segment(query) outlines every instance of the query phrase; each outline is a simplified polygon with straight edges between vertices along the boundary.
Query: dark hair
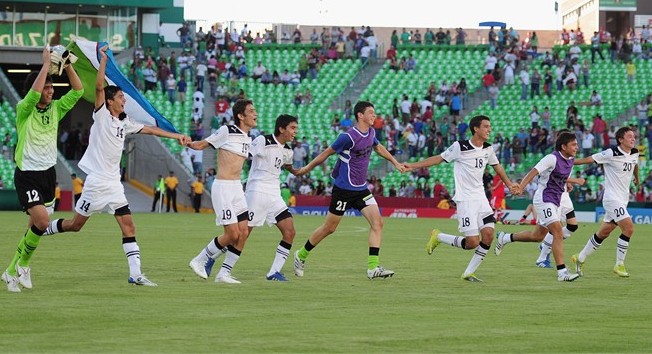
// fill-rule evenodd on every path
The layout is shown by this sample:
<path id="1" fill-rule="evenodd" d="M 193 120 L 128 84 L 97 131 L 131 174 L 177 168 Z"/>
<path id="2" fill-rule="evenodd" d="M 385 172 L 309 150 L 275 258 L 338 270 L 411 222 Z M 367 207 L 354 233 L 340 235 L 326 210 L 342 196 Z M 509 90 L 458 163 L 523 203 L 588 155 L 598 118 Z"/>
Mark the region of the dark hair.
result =
<path id="1" fill-rule="evenodd" d="M 469 125 L 472 135 L 476 134 L 473 128 L 479 128 L 482 122 L 482 121 L 487 120 L 485 121 L 490 121 L 490 118 L 486 116 L 482 115 L 477 115 L 470 120 Z"/>
<path id="2" fill-rule="evenodd" d="M 123 90 L 119 87 L 114 85 L 109 85 L 104 88 L 105 101 L 108 101 L 109 99 L 114 100 L 117 93 Z"/>
<path id="3" fill-rule="evenodd" d="M 24 82 L 24 87 L 23 87 L 25 96 L 27 94 L 33 85 L 39 73 L 38 71 L 32 71 L 27 77 Z M 53 82 L 52 78 L 48 73 L 46 77 L 45 83 L 51 83 Z"/>
<path id="4" fill-rule="evenodd" d="M 288 125 L 293 122 L 297 122 L 298 124 L 298 119 L 297 117 L 286 114 L 282 114 L 276 119 L 274 135 L 278 135 L 277 136 L 281 134 L 280 129 L 281 128 L 287 128 Z"/>
<path id="5" fill-rule="evenodd" d="M 364 114 L 365 110 L 369 107 L 374 108 L 374 106 L 371 102 L 365 101 L 358 101 L 354 107 L 354 115 L 357 122 L 358 120 L 358 113 L 360 113 Z"/>
<path id="6" fill-rule="evenodd" d="M 617 143 L 617 145 L 620 145 L 620 140 L 623 139 L 625 134 L 630 131 L 633 131 L 631 127 L 627 126 L 623 126 L 617 130 L 615 134 Z"/>
<path id="7" fill-rule="evenodd" d="M 559 134 L 558 133 L 557 139 L 555 145 L 555 150 L 557 151 L 561 151 L 563 145 L 566 145 L 571 142 L 577 139 L 575 134 L 568 132 L 563 132 Z"/>
<path id="8" fill-rule="evenodd" d="M 246 99 L 238 99 L 234 104 L 232 108 L 235 125 L 239 126 L 240 124 L 240 120 L 239 116 L 240 114 L 244 115 L 246 107 L 249 105 L 253 105 L 253 101 Z"/>

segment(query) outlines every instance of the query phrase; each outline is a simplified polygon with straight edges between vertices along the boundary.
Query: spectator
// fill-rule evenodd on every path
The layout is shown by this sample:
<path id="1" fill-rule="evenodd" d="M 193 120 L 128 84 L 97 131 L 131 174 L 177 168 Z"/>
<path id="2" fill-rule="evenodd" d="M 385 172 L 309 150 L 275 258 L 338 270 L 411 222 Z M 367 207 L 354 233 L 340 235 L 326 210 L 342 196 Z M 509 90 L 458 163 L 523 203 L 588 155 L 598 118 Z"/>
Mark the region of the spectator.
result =
<path id="1" fill-rule="evenodd" d="M 528 87 L 530 84 L 530 76 L 528 71 L 526 67 L 525 69 L 521 70 L 519 77 L 521 84 L 521 89 L 522 87 L 521 94 L 521 100 L 527 100 Z"/>
<path id="2" fill-rule="evenodd" d="M 166 206 L 167 212 L 170 212 L 170 205 L 172 205 L 173 212 L 177 213 L 176 194 L 176 190 L 179 182 L 173 171 L 170 171 L 168 177 L 165 178 L 164 181 L 166 188 Z"/>
<path id="3" fill-rule="evenodd" d="M 632 60 L 629 60 L 625 66 L 626 68 L 627 79 L 629 82 L 633 82 L 635 80 L 636 72 L 636 67 Z"/>
<path id="4" fill-rule="evenodd" d="M 170 103 L 174 104 L 175 100 L 177 87 L 177 83 L 172 74 L 169 74 L 169 75 L 166 81 L 165 80 L 165 85 L 167 90 L 168 96 Z"/>
<path id="5" fill-rule="evenodd" d="M 490 104 L 492 110 L 496 108 L 498 96 L 500 91 L 495 82 L 493 83 L 492 83 L 488 91 L 489 96 Z"/>
<path id="6" fill-rule="evenodd" d="M 603 102 L 602 101 L 601 95 L 595 90 L 593 90 L 591 95 L 590 98 L 590 103 L 588 103 L 592 106 L 601 106 Z"/>
<path id="7" fill-rule="evenodd" d="M 312 188 L 308 183 L 308 181 L 304 179 L 303 181 L 302 179 L 301 185 L 299 188 L 299 194 L 302 195 L 312 195 Z"/>
<path id="8" fill-rule="evenodd" d="M 582 135 L 582 143 L 583 157 L 587 157 L 591 156 L 594 145 L 595 138 L 591 132 L 587 129 L 588 130 L 584 130 L 584 132 Z"/>

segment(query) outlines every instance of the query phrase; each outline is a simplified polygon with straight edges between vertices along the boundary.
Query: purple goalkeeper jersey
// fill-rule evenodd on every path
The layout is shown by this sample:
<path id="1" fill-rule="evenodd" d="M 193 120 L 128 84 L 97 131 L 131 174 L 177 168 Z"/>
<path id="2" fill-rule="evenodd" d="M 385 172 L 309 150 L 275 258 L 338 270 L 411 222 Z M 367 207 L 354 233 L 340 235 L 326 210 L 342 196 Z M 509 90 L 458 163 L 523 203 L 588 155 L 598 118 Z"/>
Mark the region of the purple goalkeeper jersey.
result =
<path id="1" fill-rule="evenodd" d="M 349 129 L 344 133 L 340 134 L 336 140 L 331 146 L 336 152 L 339 158 L 332 172 L 331 176 L 334 180 L 334 185 L 345 190 L 361 191 L 367 188 L 367 178 L 371 152 L 375 146 L 379 143 L 375 136 L 375 130 L 370 128 L 367 132 L 363 133 L 355 127 Z"/>

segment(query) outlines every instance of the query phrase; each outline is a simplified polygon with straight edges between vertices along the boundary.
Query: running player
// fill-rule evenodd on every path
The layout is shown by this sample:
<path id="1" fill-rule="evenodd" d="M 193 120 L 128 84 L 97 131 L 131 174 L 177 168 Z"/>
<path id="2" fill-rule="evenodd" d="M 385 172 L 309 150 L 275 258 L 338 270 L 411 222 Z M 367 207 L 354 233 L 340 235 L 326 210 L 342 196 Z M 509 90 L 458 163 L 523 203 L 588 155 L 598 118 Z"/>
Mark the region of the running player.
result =
<path id="1" fill-rule="evenodd" d="M 200 277 L 204 279 L 208 278 L 206 267 L 209 258 L 213 260 L 222 253 L 226 251 L 226 257 L 216 277 L 215 282 L 237 284 L 242 283 L 231 275 L 231 270 L 239 259 L 248 231 L 248 223 L 249 211 L 240 178 L 244 162 L 248 158 L 251 139 L 248 135 L 249 131 L 257 125 L 257 113 L 252 100 L 240 99 L 233 106 L 233 118 L 236 125 L 224 125 L 204 140 L 192 142 L 189 147 L 196 150 L 201 150 L 211 147 L 217 149 L 217 176 L 212 186 L 211 193 L 213 207 L 216 214 L 216 224 L 224 226 L 224 234 L 210 241 L 189 264 L 192 270 Z"/>
<path id="2" fill-rule="evenodd" d="M 57 133 L 59 123 L 82 96 L 84 91 L 80 79 L 71 64 L 64 69 L 70 82 L 72 89 L 58 100 L 52 100 L 54 91 L 52 78 L 47 74 L 50 67 L 50 52 L 46 46 L 42 53 L 42 66 L 40 71 L 31 73 L 25 81 L 25 96 L 16 106 L 16 124 L 18 139 L 15 154 L 16 167 L 14 177 L 17 195 L 23 209 L 29 216 L 28 230 L 19 242 L 14 256 L 1 278 L 6 284 L 9 292 L 20 292 L 19 284 L 28 289 L 32 288 L 30 260 L 50 222 L 49 215 L 54 211 L 56 177 L 55 166 L 57 159 Z"/>
<path id="3" fill-rule="evenodd" d="M 597 163 L 603 165 L 605 173 L 605 190 L 603 200 L 603 204 L 605 211 L 603 222 L 600 228 L 589 240 L 580 253 L 572 256 L 570 260 L 575 263 L 578 274 L 583 275 L 583 266 L 587 257 L 594 253 L 617 226 L 622 230 L 617 242 L 616 262 L 612 272 L 622 277 L 630 277 L 626 269 L 624 263 L 628 248 L 630 239 L 634 232 L 634 225 L 627 209 L 629 198 L 629 187 L 633 178 L 636 185 L 640 183 L 638 171 L 639 151 L 635 148 L 636 144 L 635 134 L 630 127 L 622 127 L 615 133 L 618 145 L 588 157 L 576 160 L 574 164 Z"/>
<path id="4" fill-rule="evenodd" d="M 495 248 L 495 254 L 499 256 L 507 244 L 513 242 L 541 242 L 549 231 L 553 235 L 552 250 L 557 269 L 558 281 L 575 281 L 580 275 L 569 273 L 564 263 L 563 248 L 563 235 L 559 210 L 561 202 L 561 197 L 566 187 L 567 180 L 572 172 L 574 156 L 576 155 L 578 148 L 576 136 L 568 132 L 564 132 L 558 135 L 554 152 L 546 156 L 530 171 L 516 188 L 516 194 L 521 194 L 529 183 L 539 174 L 538 187 L 533 199 L 534 206 L 538 216 L 538 223 L 533 231 L 523 231 L 514 234 L 499 232 Z"/>
<path id="5" fill-rule="evenodd" d="M 369 102 L 359 101 L 354 107 L 354 115 L 358 125 L 340 134 L 334 143 L 317 156 L 306 166 L 299 170 L 298 175 L 303 175 L 320 165 L 331 155 L 338 154 L 339 159 L 331 175 L 334 179 L 333 193 L 325 222 L 313 232 L 311 236 L 304 246 L 294 254 L 294 265 L 295 275 L 300 277 L 304 275 L 305 262 L 313 248 L 328 236 L 335 232 L 346 210 L 353 208 L 359 210 L 370 225 L 368 263 L 367 275 L 368 279 L 392 277 L 395 272 L 379 266 L 379 255 L 382 237 L 383 221 L 376 201 L 367 187 L 367 175 L 372 150 L 393 164 L 399 171 L 404 172 L 404 166 L 399 163 L 376 138 L 373 123 L 376 117 L 374 105 Z"/>
<path id="6" fill-rule="evenodd" d="M 88 147 L 78 165 L 87 175 L 81 197 L 75 206 L 75 213 L 72 220 L 57 219 L 52 221 L 47 230 L 48 235 L 64 232 L 79 232 L 91 216 L 96 213 L 107 211 L 114 216 L 121 230 L 123 250 L 127 258 L 129 269 L 128 283 L 136 285 L 158 286 L 142 273 L 139 247 L 136 240 L 136 229 L 120 178 L 120 161 L 124 147 L 125 136 L 129 134 L 146 134 L 175 139 L 182 145 L 189 143 L 191 138 L 181 134 L 168 132 L 154 126 L 145 126 L 131 119 L 124 111 L 126 100 L 121 88 L 111 85 L 105 87 L 105 74 L 108 45 L 99 49 L 100 61 L 97 75 L 95 93 L 95 106 Z"/>
<path id="7" fill-rule="evenodd" d="M 507 176 L 499 162 L 491 144 L 487 143 L 491 132 L 491 123 L 488 117 L 480 115 L 471 119 L 470 128 L 473 134 L 471 139 L 456 142 L 440 155 L 431 157 L 415 163 L 405 165 L 409 170 L 441 164 L 443 162 L 454 162 L 455 192 L 453 199 L 457 205 L 458 230 L 465 236 L 458 236 L 444 233 L 436 229 L 432 231 L 429 241 L 426 246 L 427 253 L 431 254 L 440 243 L 445 243 L 455 247 L 467 250 L 474 250 L 474 254 L 461 278 L 473 282 L 483 281 L 476 276 L 475 272 L 485 257 L 493 241 L 495 221 L 494 212 L 489 203 L 484 192 L 483 174 L 487 166 L 491 165 L 502 182 L 513 191 L 515 186 Z"/>

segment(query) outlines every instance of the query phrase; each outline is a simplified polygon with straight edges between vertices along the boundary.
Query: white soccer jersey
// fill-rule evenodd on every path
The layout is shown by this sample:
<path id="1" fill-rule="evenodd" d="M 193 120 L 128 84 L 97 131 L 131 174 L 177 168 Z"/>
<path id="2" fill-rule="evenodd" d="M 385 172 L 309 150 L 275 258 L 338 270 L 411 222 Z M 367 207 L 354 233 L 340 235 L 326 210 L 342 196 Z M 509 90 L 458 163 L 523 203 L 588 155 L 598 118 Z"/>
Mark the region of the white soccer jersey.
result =
<path id="1" fill-rule="evenodd" d="M 465 201 L 486 199 L 483 183 L 483 174 L 487 164 L 492 165 L 500 164 L 492 147 L 489 143 L 484 143 L 482 147 L 473 146 L 469 140 L 455 142 L 445 151 L 440 156 L 447 162 L 455 161 L 454 168 L 455 194 L 453 201 Z"/>
<path id="2" fill-rule="evenodd" d="M 120 179 L 120 162 L 126 135 L 140 132 L 145 125 L 133 121 L 128 117 L 121 120 L 119 118 L 113 117 L 104 104 L 92 114 L 94 122 L 90 130 L 89 145 L 78 165 L 82 170 L 88 174 L 93 174 L 101 178 L 112 179 Z"/>
<path id="3" fill-rule="evenodd" d="M 629 200 L 629 190 L 633 175 L 634 169 L 639 159 L 639 152 L 634 147 L 628 155 L 618 147 L 613 147 L 591 156 L 595 162 L 603 165 L 605 173 L 605 184 L 603 200 L 607 200 L 616 201 L 627 204 Z"/>
<path id="4" fill-rule="evenodd" d="M 222 149 L 233 153 L 243 157 L 248 157 L 249 149 L 251 142 L 251 138 L 236 126 L 234 125 L 225 125 L 221 127 L 214 133 L 205 139 L 208 143 L 216 149 Z"/>
<path id="5" fill-rule="evenodd" d="M 252 141 L 249 152 L 252 156 L 252 163 L 247 184 L 247 190 L 262 192 L 275 195 L 280 195 L 280 174 L 283 165 L 292 164 L 293 150 L 286 145 L 280 144 L 273 135 L 261 135 Z"/>

